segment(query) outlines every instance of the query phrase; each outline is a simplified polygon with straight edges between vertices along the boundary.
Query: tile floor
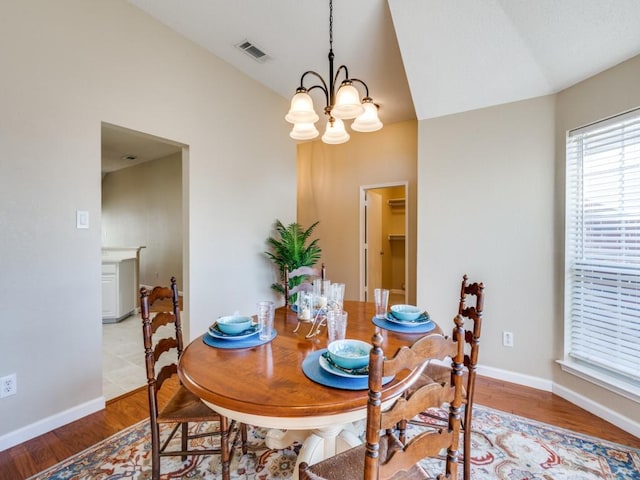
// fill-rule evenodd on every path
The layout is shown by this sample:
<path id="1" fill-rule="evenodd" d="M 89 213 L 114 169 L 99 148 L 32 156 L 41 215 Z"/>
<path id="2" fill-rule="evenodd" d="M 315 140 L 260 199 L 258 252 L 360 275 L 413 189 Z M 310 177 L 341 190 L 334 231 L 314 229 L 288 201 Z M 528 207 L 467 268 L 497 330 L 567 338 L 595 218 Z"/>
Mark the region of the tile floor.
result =
<path id="1" fill-rule="evenodd" d="M 103 324 L 103 395 L 106 401 L 146 385 L 146 371 L 144 357 L 144 349 L 142 335 L 142 322 L 140 314 L 134 314 L 117 323 Z M 172 325 L 164 325 L 156 330 L 157 339 L 176 335 Z M 163 355 L 155 366 L 158 372 L 165 364 L 170 363 L 175 358 L 170 355 Z"/>
<path id="2" fill-rule="evenodd" d="M 114 398 L 146 384 L 146 372 L 144 362 L 144 350 L 142 336 L 141 318 L 139 314 L 134 314 L 117 323 L 103 324 L 103 394 L 106 400 Z"/>

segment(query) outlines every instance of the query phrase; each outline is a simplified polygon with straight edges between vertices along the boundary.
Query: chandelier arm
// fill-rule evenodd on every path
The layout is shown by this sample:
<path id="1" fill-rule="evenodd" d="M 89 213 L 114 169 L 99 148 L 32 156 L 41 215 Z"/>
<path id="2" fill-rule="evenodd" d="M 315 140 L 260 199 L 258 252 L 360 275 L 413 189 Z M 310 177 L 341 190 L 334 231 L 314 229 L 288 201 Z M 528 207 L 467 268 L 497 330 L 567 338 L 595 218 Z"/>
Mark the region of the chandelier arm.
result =
<path id="1" fill-rule="evenodd" d="M 345 79 L 345 81 L 348 81 L 353 80 L 349 78 L 348 69 L 345 65 L 340 65 L 337 70 L 333 79 L 333 87 L 335 88 L 336 85 L 339 85 L 338 81 L 338 77 L 341 71 L 344 71 Z"/>
<path id="2" fill-rule="evenodd" d="M 310 92 L 312 89 L 317 88 L 323 91 L 325 97 L 326 105 L 329 106 L 329 98 L 330 94 L 325 81 L 321 75 L 314 71 L 305 71 L 301 77 L 300 84 L 300 88 L 305 88 L 303 84 L 305 77 L 309 74 L 316 76 L 320 81 L 322 85 L 317 84 L 310 87 L 306 90 Z"/>

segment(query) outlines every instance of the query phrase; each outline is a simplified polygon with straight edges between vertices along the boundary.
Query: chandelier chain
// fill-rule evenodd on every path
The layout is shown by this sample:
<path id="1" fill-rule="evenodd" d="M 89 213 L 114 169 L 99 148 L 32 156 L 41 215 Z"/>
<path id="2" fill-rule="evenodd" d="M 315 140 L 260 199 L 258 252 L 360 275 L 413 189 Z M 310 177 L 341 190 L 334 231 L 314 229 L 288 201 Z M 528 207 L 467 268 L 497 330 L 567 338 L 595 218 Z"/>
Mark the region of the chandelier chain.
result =
<path id="1" fill-rule="evenodd" d="M 331 0 L 329 2 L 330 6 L 329 23 L 329 34 L 330 46 L 330 50 L 332 50 L 333 40 L 333 1 Z"/>

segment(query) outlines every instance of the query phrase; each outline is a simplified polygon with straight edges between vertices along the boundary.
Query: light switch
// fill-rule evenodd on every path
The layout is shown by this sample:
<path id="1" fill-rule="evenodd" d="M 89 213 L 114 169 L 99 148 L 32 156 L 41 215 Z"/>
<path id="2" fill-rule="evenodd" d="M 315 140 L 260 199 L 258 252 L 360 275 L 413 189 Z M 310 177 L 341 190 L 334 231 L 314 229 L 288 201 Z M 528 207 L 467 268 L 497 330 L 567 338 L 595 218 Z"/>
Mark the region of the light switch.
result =
<path id="1" fill-rule="evenodd" d="M 87 211 L 81 210 L 77 210 L 76 213 L 76 217 L 77 229 L 88 229 L 89 227 L 89 212 Z"/>

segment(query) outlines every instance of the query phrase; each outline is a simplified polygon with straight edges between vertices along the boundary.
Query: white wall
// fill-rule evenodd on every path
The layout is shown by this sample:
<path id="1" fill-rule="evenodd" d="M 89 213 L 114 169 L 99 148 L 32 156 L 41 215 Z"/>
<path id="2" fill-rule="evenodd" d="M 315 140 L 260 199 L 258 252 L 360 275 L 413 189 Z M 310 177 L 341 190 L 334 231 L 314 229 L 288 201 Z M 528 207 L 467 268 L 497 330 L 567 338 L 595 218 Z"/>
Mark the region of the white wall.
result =
<path id="1" fill-rule="evenodd" d="M 275 217 L 287 222 L 295 220 L 296 186 L 296 152 L 282 117 L 288 102 L 121 0 L 106 2 L 27 0 L 19 2 L 2 2 L 0 9 L 0 55 L 3 73 L 0 77 L 0 184 L 0 266 L 0 303 L 3 307 L 0 341 L 0 376 L 17 372 L 18 395 L 0 400 L 0 450 L 103 406 L 101 393 L 100 184 L 100 134 L 102 121 L 189 145 L 189 155 L 183 166 L 185 239 L 184 246 L 186 306 L 191 339 L 205 330 L 215 316 L 235 310 L 252 311 L 256 299 L 271 296 L 272 268 L 262 253 Z M 91 225 L 88 230 L 75 229 L 75 209 L 89 210 Z"/>
<path id="2" fill-rule="evenodd" d="M 168 285 L 171 277 L 176 276 L 178 288 L 183 289 L 183 267 L 182 256 L 184 231 L 182 217 L 182 157 L 180 153 L 143 163 L 106 174 L 102 181 L 102 245 L 111 247 L 146 246 L 140 252 L 140 273 L 139 284 L 148 286 Z"/>

